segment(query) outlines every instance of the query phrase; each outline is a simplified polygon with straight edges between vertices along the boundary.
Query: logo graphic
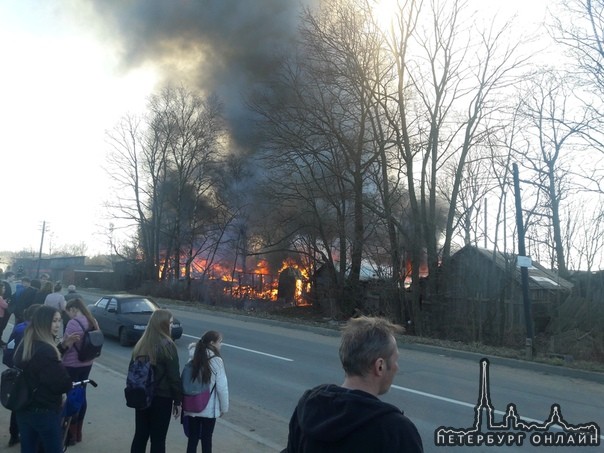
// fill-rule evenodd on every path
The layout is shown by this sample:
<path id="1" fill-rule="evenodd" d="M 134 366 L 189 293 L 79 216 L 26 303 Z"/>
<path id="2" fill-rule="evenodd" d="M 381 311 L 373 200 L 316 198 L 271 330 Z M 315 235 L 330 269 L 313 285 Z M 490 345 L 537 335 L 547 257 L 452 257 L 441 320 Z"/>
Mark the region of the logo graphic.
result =
<path id="1" fill-rule="evenodd" d="M 495 409 L 490 399 L 489 360 L 483 357 L 480 361 L 480 386 L 478 400 L 474 410 L 474 426 L 469 428 L 454 428 L 441 426 L 435 430 L 434 439 L 436 446 L 510 446 L 515 445 L 522 446 L 526 439 L 534 446 L 600 446 L 600 428 L 597 424 L 592 422 L 576 425 L 568 424 L 562 417 L 560 405 L 553 404 L 548 418 L 542 423 L 525 421 L 519 416 L 515 404 L 510 403 L 501 423 L 495 422 Z M 483 424 L 486 424 L 486 430 L 483 430 Z"/>

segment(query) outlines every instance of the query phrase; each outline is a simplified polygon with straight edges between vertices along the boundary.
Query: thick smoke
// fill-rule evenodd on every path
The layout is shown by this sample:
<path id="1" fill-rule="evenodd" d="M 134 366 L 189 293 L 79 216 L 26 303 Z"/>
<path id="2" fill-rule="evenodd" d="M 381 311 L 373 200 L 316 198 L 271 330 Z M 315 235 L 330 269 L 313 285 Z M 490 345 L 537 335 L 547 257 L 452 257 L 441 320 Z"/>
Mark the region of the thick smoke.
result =
<path id="1" fill-rule="evenodd" d="M 79 0 L 87 6 L 93 6 L 96 22 L 101 18 L 105 30 L 121 49 L 121 62 L 127 68 L 150 64 L 160 67 L 167 81 L 190 84 L 208 93 L 217 93 L 222 100 L 232 136 L 239 145 L 245 148 L 252 135 L 249 113 L 245 107 L 245 97 L 274 70 L 278 58 L 288 52 L 296 33 L 298 18 L 303 4 L 309 5 L 309 1 L 279 0 Z"/>
<path id="2" fill-rule="evenodd" d="M 241 206 L 252 206 L 256 216 L 261 216 L 264 197 L 257 192 L 261 179 L 261 169 L 254 158 L 257 147 L 254 116 L 245 103 L 255 89 L 263 85 L 276 69 L 281 57 L 292 53 L 302 7 L 313 6 L 319 0 L 65 0 L 75 2 L 80 19 L 89 17 L 90 27 L 98 27 L 107 44 L 115 48 L 124 71 L 146 66 L 158 67 L 166 83 L 182 84 L 199 89 L 204 95 L 217 94 L 222 102 L 231 140 L 230 153 L 232 159 L 246 161 L 246 176 L 231 179 L 231 187 L 224 189 L 233 192 L 233 196 Z M 273 271 L 278 269 L 285 255 L 272 253 L 267 255 Z M 253 220 L 243 215 L 238 221 L 244 229 Z M 247 267 L 254 267 L 251 258 Z M 237 244 L 238 238 L 233 236 L 233 242 Z"/>

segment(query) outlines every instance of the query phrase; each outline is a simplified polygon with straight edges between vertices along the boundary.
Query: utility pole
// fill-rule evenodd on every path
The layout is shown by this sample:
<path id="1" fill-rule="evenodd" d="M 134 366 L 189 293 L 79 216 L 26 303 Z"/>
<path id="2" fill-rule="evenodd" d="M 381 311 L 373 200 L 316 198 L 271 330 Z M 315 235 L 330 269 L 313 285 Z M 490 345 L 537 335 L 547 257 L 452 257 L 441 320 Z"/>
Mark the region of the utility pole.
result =
<path id="1" fill-rule="evenodd" d="M 40 274 L 40 269 L 42 252 L 44 240 L 44 236 L 46 229 L 46 221 L 43 221 L 41 239 L 40 247 L 39 252 L 38 259 L 37 263 L 36 278 L 39 278 Z"/>
<path id="2" fill-rule="evenodd" d="M 519 181 L 518 165 L 514 162 L 513 167 L 513 174 L 515 194 L 516 216 L 518 235 L 518 266 L 520 267 L 525 320 L 526 332 L 526 340 L 525 344 L 527 359 L 532 359 L 533 355 L 533 329 L 531 303 L 529 289 L 528 268 L 530 265 L 530 258 L 526 257 L 525 240 L 525 235 L 522 212 Z"/>

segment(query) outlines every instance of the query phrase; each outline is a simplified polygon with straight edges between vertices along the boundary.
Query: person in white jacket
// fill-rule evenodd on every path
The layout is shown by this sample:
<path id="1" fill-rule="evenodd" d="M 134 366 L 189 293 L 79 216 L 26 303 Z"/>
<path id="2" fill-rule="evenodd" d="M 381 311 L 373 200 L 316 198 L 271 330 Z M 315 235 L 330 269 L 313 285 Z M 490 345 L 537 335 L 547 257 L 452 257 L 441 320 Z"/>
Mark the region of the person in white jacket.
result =
<path id="1" fill-rule="evenodd" d="M 212 436 L 217 418 L 228 412 L 229 404 L 228 384 L 223 360 L 220 355 L 220 351 L 222 343 L 222 335 L 215 331 L 207 331 L 197 343 L 192 343 L 189 347 L 190 360 L 192 364 L 194 376 L 198 376 L 202 383 L 210 383 L 210 397 L 206 406 L 201 412 L 193 412 L 183 411 L 183 416 L 188 418 L 188 434 L 187 453 L 196 453 L 199 440 L 201 439 L 202 453 L 212 453 Z"/>

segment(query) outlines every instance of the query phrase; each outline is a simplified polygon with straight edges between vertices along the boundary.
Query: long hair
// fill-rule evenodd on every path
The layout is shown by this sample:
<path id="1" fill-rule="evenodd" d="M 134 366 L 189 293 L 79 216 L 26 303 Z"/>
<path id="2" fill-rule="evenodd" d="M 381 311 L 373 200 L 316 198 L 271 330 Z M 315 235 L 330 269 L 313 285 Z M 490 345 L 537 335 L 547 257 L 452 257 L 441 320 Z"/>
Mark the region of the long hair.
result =
<path id="1" fill-rule="evenodd" d="M 22 361 L 25 362 L 31 360 L 33 353 L 33 346 L 34 342 L 39 341 L 47 343 L 55 350 L 58 359 L 60 359 L 60 354 L 55 344 L 55 339 L 52 330 L 52 324 L 55 314 L 60 312 L 56 308 L 46 305 L 40 305 L 33 313 L 30 322 L 25 330 L 23 339 L 19 346 L 23 348 L 22 357 Z"/>
<path id="2" fill-rule="evenodd" d="M 96 329 L 98 328 L 98 324 L 96 320 L 88 308 L 83 302 L 80 298 L 75 298 L 68 301 L 65 307 L 66 312 L 67 311 L 72 308 L 78 309 L 86 318 L 88 322 L 90 328 L 94 327 Z"/>
<path id="3" fill-rule="evenodd" d="M 157 364 L 156 360 L 159 352 L 163 352 L 167 356 L 171 355 L 171 349 L 167 346 L 174 344 L 170 334 L 170 322 L 172 315 L 170 311 L 165 309 L 158 309 L 152 313 L 147 327 L 142 336 L 136 344 L 133 349 L 132 357 L 135 358 L 141 356 L 148 356 L 152 364 Z"/>
<path id="4" fill-rule="evenodd" d="M 220 352 L 210 343 L 219 341 L 223 336 L 217 331 L 207 331 L 197 343 L 192 360 L 192 375 L 197 379 L 201 377 L 201 383 L 209 383 L 211 378 L 210 358 L 208 356 L 208 350 L 212 351 L 214 355 L 220 357 Z"/>

